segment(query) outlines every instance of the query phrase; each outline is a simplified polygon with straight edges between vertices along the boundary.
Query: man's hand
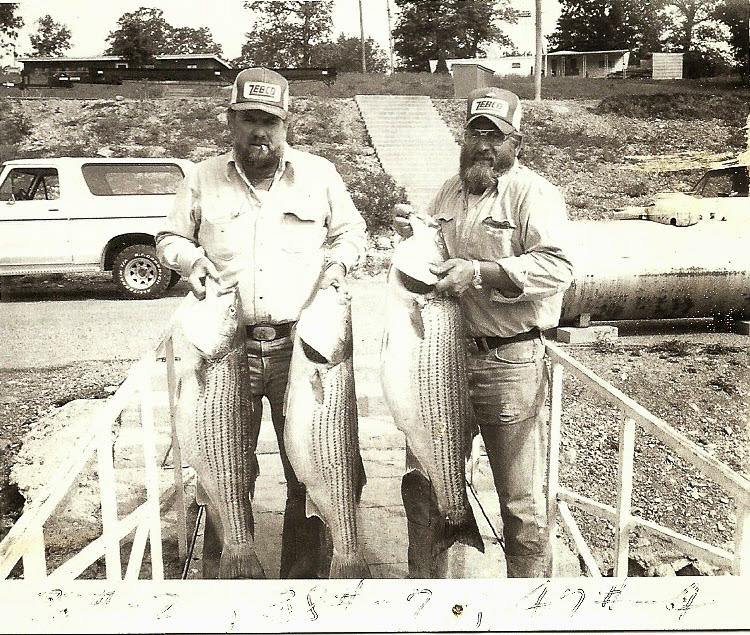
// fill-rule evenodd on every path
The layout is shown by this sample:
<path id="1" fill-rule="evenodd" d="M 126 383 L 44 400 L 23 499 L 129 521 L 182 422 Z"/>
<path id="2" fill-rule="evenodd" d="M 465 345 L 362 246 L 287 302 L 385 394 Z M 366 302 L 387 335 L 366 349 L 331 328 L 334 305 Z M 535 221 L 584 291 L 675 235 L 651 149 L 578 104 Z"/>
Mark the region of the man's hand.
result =
<path id="1" fill-rule="evenodd" d="M 191 286 L 193 294 L 200 300 L 204 299 L 206 295 L 206 287 L 205 282 L 207 276 L 218 282 L 219 275 L 213 263 L 207 257 L 200 257 L 194 264 L 191 272 L 187 280 Z"/>
<path id="2" fill-rule="evenodd" d="M 319 285 L 319 289 L 324 289 L 332 286 L 339 291 L 349 296 L 348 288 L 345 282 L 345 269 L 343 264 L 338 262 L 331 262 L 324 271 L 321 277 Z"/>
<path id="3" fill-rule="evenodd" d="M 445 295 L 458 297 L 464 293 L 472 284 L 474 273 L 473 265 L 471 261 L 462 259 L 449 259 L 439 265 L 430 267 L 430 272 L 442 277 L 435 285 L 436 291 Z"/>
<path id="4" fill-rule="evenodd" d="M 399 234 L 403 238 L 407 238 L 412 235 L 413 231 L 408 217 L 415 212 L 414 208 L 410 205 L 406 204 L 395 204 L 393 210 L 394 217 L 392 225 L 395 232 Z"/>

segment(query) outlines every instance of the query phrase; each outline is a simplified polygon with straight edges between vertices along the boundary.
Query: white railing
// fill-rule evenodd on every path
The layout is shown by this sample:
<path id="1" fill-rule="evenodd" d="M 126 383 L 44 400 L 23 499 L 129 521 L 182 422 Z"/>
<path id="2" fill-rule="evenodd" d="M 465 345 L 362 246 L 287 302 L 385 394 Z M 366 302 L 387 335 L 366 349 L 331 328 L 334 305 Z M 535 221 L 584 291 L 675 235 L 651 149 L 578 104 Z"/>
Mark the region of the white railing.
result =
<path id="1" fill-rule="evenodd" d="M 611 521 L 615 526 L 615 576 L 628 576 L 629 533 L 637 527 L 665 536 L 681 547 L 687 555 L 691 555 L 720 566 L 730 565 L 733 575 L 750 576 L 750 480 L 737 473 L 567 354 L 554 344 L 548 343 L 547 350 L 552 366 L 551 413 L 548 453 L 547 505 L 550 539 L 554 539 L 558 514 L 565 524 L 590 574 L 595 577 L 601 575 L 595 559 L 588 547 L 569 509 L 571 504 L 587 512 Z M 631 509 L 636 425 L 641 427 L 706 476 L 728 491 L 735 499 L 737 521 L 734 536 L 734 554 L 669 528 L 633 515 Z M 564 370 L 569 373 L 621 411 L 622 417 L 619 436 L 617 503 L 614 507 L 576 493 L 561 486 L 558 472 Z"/>
<path id="2" fill-rule="evenodd" d="M 156 342 L 138 363 L 131 367 L 125 380 L 114 393 L 92 417 L 86 433 L 71 451 L 71 460 L 62 466 L 29 505 L 0 544 L 0 579 L 6 579 L 20 560 L 23 564 L 23 579 L 71 580 L 76 578 L 95 562 L 104 556 L 107 580 L 122 580 L 121 542 L 135 531 L 124 579 L 137 579 L 141 571 L 147 539 L 150 546 L 151 578 L 157 580 L 164 580 L 159 482 L 160 463 L 157 458 L 155 442 L 153 384 L 158 357 L 163 357 L 165 362 L 172 440 L 171 452 L 172 456 L 177 517 L 178 554 L 184 559 L 187 551 L 186 512 L 180 448 L 176 436 L 175 418 L 176 380 L 173 332 L 176 320 L 181 311 L 196 300 L 190 294 L 182 303 Z M 96 456 L 100 497 L 102 534 L 61 565 L 49 572 L 45 549 L 44 526 L 94 456 Z M 113 425 L 127 407 L 134 404 L 139 407 L 143 449 L 146 501 L 122 518 L 118 517 L 117 497 L 113 451 Z"/>

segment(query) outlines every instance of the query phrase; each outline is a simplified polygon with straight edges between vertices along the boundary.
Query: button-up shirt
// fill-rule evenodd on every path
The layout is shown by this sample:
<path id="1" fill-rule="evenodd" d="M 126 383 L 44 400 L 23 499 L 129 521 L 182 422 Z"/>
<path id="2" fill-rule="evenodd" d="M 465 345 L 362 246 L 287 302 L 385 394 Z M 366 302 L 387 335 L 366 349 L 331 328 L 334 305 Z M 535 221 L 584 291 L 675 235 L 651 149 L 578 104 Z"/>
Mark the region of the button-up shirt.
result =
<path id="1" fill-rule="evenodd" d="M 480 196 L 471 196 L 466 192 L 458 174 L 445 182 L 430 206 L 430 214 L 440 222 L 450 257 L 495 262 L 501 266 L 518 289 L 517 293 L 509 294 L 484 286 L 480 289 L 470 288 L 461 295 L 461 304 L 470 335 L 507 337 L 528 331 L 535 327 L 543 330 L 555 327 L 559 321 L 564 292 L 572 280 L 572 265 L 564 246 L 567 215 L 564 200 L 559 190 L 543 177 L 516 162 L 507 172 L 501 174 L 496 188 L 490 188 Z"/>
<path id="2" fill-rule="evenodd" d="M 303 306 L 315 290 L 325 258 L 342 263 L 348 272 L 364 253 L 366 243 L 365 224 L 334 165 L 326 159 L 287 146 L 269 191 L 256 190 L 244 175 L 232 152 L 203 161 L 184 179 L 177 192 L 174 206 L 168 217 L 165 230 L 157 235 L 157 250 L 161 261 L 184 276 L 189 275 L 195 262 L 204 254 L 214 263 L 223 285 L 238 285 L 245 321 L 250 324 L 263 322 L 278 323 L 297 320 Z"/>

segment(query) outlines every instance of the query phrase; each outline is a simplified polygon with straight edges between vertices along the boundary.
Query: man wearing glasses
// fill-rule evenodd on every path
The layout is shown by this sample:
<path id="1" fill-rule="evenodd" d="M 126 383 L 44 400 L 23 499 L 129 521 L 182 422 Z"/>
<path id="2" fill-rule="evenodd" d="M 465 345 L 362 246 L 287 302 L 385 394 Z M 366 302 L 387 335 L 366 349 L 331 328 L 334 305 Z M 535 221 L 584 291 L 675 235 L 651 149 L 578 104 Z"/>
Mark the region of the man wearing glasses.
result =
<path id="1" fill-rule="evenodd" d="M 451 259 L 431 270 L 442 277 L 435 287 L 437 292 L 459 297 L 470 341 L 468 362 L 472 405 L 487 453 L 501 507 L 508 577 L 546 577 L 549 550 L 543 482 L 545 459 L 545 401 L 547 385 L 543 331 L 558 325 L 564 291 L 572 281 L 572 265 L 563 245 L 563 226 L 568 220 L 561 192 L 543 177 L 517 162 L 522 145 L 520 99 L 511 92 L 494 86 L 472 90 L 467 100 L 467 118 L 459 174 L 446 181 L 426 211 L 440 223 Z M 434 493 L 428 481 L 419 482 L 413 476 L 403 482 L 402 495 L 408 521 L 410 578 L 446 577 L 447 553 L 436 548 L 442 529 Z M 411 231 L 406 218 L 398 210 L 393 226 L 403 237 Z"/>

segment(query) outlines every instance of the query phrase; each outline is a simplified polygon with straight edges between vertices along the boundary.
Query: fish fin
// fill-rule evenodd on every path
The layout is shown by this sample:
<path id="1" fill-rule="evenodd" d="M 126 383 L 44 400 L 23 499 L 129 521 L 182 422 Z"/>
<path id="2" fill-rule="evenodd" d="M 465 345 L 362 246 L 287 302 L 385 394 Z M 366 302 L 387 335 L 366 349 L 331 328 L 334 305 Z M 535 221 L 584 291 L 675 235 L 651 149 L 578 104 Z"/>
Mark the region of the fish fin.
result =
<path id="1" fill-rule="evenodd" d="M 247 543 L 243 544 L 235 544 L 225 545 L 222 551 L 219 567 L 219 579 L 265 579 L 266 577 L 264 570 L 258 558 L 252 543 Z"/>
<path id="2" fill-rule="evenodd" d="M 422 306 L 415 300 L 411 306 L 409 313 L 410 321 L 415 331 L 420 339 L 424 339 L 425 329 L 422 313 Z"/>
<path id="3" fill-rule="evenodd" d="M 371 578 L 372 576 L 369 567 L 361 553 L 357 551 L 353 554 L 340 555 L 334 551 L 330 568 L 329 579 L 344 579 Z"/>
<path id="4" fill-rule="evenodd" d="M 358 460 L 354 470 L 356 470 L 355 477 L 355 499 L 358 505 L 360 501 L 363 489 L 367 482 L 367 478 L 361 454 L 358 451 L 357 456 Z"/>
<path id="5" fill-rule="evenodd" d="M 475 517 L 471 508 L 467 502 L 467 513 L 463 519 L 457 522 L 454 522 L 447 518 L 445 519 L 442 537 L 438 541 L 438 547 L 441 551 L 447 549 L 456 542 L 473 547 L 483 553 L 485 550 L 484 545 Z"/>
<path id="6" fill-rule="evenodd" d="M 324 389 L 322 372 L 320 369 L 316 369 L 315 372 L 311 378 L 311 383 L 313 394 L 317 403 L 322 405 L 324 401 Z"/>
<path id="7" fill-rule="evenodd" d="M 306 505 L 305 507 L 306 517 L 310 518 L 311 517 L 316 516 L 322 520 L 323 516 L 318 507 L 307 492 L 306 497 Z"/>

